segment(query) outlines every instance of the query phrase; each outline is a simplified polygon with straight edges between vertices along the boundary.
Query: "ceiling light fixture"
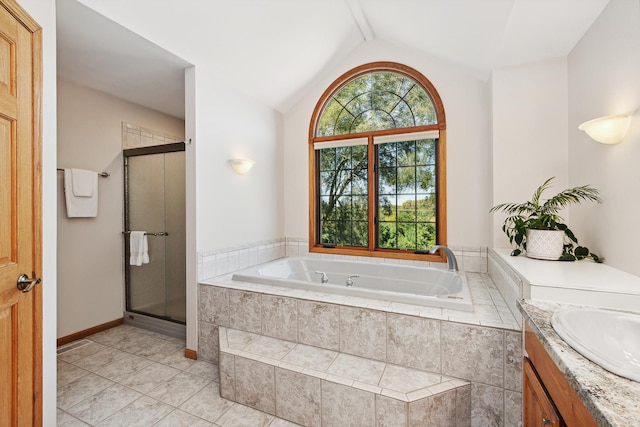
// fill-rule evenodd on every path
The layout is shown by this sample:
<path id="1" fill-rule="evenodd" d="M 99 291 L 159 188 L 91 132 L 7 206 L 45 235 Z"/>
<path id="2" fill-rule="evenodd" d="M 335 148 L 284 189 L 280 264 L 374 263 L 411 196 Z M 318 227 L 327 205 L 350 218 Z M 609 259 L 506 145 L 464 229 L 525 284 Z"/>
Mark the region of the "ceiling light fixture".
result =
<path id="1" fill-rule="evenodd" d="M 625 137 L 631 121 L 631 116 L 621 114 L 597 118 L 583 123 L 577 128 L 583 131 L 595 141 L 605 144 L 617 144 Z"/>

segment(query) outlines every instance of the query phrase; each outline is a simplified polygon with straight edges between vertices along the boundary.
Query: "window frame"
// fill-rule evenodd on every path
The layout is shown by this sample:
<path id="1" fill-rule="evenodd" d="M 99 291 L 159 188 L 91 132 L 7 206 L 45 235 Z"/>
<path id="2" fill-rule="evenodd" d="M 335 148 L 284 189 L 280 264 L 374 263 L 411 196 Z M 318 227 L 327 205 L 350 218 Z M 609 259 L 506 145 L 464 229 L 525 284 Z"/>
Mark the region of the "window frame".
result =
<path id="1" fill-rule="evenodd" d="M 353 68 L 336 79 L 324 92 L 317 102 L 310 121 L 308 146 L 309 154 L 308 162 L 309 174 L 309 252 L 371 257 L 379 257 L 442 262 L 446 260 L 444 254 L 416 254 L 413 250 L 377 248 L 377 225 L 374 219 L 377 212 L 376 149 L 374 143 L 374 137 L 405 134 L 427 131 L 438 131 L 439 135 L 436 147 L 436 187 L 437 197 L 436 244 L 447 245 L 446 190 L 446 121 L 443 103 L 433 84 L 423 74 L 408 66 L 393 62 L 372 62 Z M 320 117 L 326 104 L 335 93 L 352 80 L 373 72 L 391 72 L 401 74 L 416 81 L 428 94 L 433 102 L 437 120 L 437 124 L 319 137 L 315 136 Z M 369 140 L 367 147 L 368 157 L 368 228 L 369 232 L 368 247 L 356 247 L 346 246 L 326 247 L 317 242 L 319 229 L 318 208 L 319 181 L 317 177 L 318 164 L 314 144 L 323 142 L 353 139 L 365 137 Z"/>

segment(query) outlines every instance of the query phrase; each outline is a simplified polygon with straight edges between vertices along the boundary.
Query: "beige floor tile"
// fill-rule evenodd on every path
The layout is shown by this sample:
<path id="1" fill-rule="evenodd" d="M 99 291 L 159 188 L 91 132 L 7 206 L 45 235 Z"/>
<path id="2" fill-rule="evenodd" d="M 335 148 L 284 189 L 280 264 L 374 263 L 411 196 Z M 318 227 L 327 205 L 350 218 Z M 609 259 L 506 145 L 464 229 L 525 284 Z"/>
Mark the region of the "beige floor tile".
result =
<path id="1" fill-rule="evenodd" d="M 219 373 L 218 366 L 208 362 L 197 360 L 187 371 L 187 372 L 200 376 L 209 380 L 219 382 Z"/>
<path id="2" fill-rule="evenodd" d="M 105 345 L 99 343 L 93 342 L 89 342 L 89 343 L 65 352 L 59 355 L 58 356 L 58 360 L 62 360 L 66 362 L 71 363 L 96 353 L 107 348 Z"/>
<path id="3" fill-rule="evenodd" d="M 212 427 L 213 424 L 207 421 L 183 411 L 176 409 L 168 415 L 161 420 L 161 421 L 154 425 L 154 427 Z"/>
<path id="4" fill-rule="evenodd" d="M 146 393 L 160 386 L 182 371 L 165 365 L 153 362 L 134 374 L 120 381 L 120 383 L 137 391 L 142 393 Z"/>
<path id="5" fill-rule="evenodd" d="M 190 373 L 181 372 L 147 393 L 149 396 L 176 407 L 183 403 L 207 385 L 210 381 L 206 379 Z"/>
<path id="6" fill-rule="evenodd" d="M 180 406 L 180 409 L 193 415 L 211 422 L 214 422 L 230 408 L 234 403 L 228 400 L 221 398 L 219 394 L 219 386 L 215 383 L 211 383 L 200 391 Z"/>
<path id="7" fill-rule="evenodd" d="M 78 360 L 73 364 L 87 370 L 94 372 L 109 364 L 126 356 L 128 353 L 122 351 L 111 347 L 105 347 L 105 349 L 91 355 Z"/>
<path id="8" fill-rule="evenodd" d="M 109 364 L 104 366 L 96 371 L 97 374 L 117 382 L 122 381 L 136 373 L 152 363 L 152 361 L 132 354 L 128 354 L 114 361 Z"/>
<path id="9" fill-rule="evenodd" d="M 89 374 L 89 371 L 85 370 L 74 365 L 60 360 L 57 360 L 57 382 L 58 386 L 66 385 L 72 381 Z"/>
<path id="10" fill-rule="evenodd" d="M 57 392 L 57 407 L 66 410 L 75 405 L 114 384 L 114 382 L 94 374 L 89 374 L 72 381 L 65 385 L 58 387 Z"/>
<path id="11" fill-rule="evenodd" d="M 164 357 L 157 360 L 159 362 L 184 371 L 188 370 L 196 361 L 192 359 L 186 358 L 184 355 L 184 347 L 181 347 L 180 349 L 169 354 Z"/>
<path id="12" fill-rule="evenodd" d="M 56 425 L 62 427 L 85 427 L 90 426 L 58 408 L 57 410 Z"/>
<path id="13" fill-rule="evenodd" d="M 68 409 L 67 412 L 79 419 L 89 424 L 94 425 L 107 418 L 141 396 L 141 394 L 120 384 L 115 384 L 99 392 Z"/>
<path id="14" fill-rule="evenodd" d="M 219 418 L 216 420 L 215 424 L 221 427 L 261 427 L 268 426 L 274 418 L 274 417 L 263 412 L 241 405 L 235 404 Z"/>
<path id="15" fill-rule="evenodd" d="M 171 412 L 174 408 L 147 396 L 143 396 L 129 404 L 98 424 L 98 427 L 120 427 L 124 426 L 131 427 L 146 427 L 154 425 L 166 415 Z"/>

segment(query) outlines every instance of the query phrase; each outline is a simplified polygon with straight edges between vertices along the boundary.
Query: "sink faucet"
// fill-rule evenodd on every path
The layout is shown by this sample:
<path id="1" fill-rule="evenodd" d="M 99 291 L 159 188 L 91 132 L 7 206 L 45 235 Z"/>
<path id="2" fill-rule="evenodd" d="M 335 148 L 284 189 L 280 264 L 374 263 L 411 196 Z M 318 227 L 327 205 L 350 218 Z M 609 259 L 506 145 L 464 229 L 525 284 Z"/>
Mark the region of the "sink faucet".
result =
<path id="1" fill-rule="evenodd" d="M 329 281 L 329 279 L 325 272 L 317 271 L 315 271 L 315 274 L 320 274 L 322 275 L 321 279 L 321 283 L 324 284 L 328 283 Z"/>
<path id="2" fill-rule="evenodd" d="M 347 279 L 346 280 L 346 286 L 348 287 L 352 287 L 354 283 L 355 282 L 351 279 L 353 278 L 357 278 L 360 276 L 358 275 L 348 275 Z"/>
<path id="3" fill-rule="evenodd" d="M 446 255 L 448 262 L 448 270 L 454 272 L 459 272 L 456 258 L 454 254 L 448 247 L 441 245 L 435 245 L 429 249 L 429 253 L 434 255 L 437 250 L 442 250 Z"/>

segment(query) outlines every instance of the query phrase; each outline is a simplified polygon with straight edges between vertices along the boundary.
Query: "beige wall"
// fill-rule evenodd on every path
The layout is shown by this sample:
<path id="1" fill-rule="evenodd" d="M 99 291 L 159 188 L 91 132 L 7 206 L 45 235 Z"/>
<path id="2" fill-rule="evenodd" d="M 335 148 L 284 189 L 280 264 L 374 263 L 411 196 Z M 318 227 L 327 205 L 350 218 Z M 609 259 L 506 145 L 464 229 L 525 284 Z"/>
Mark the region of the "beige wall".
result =
<path id="1" fill-rule="evenodd" d="M 73 167 L 108 172 L 111 176 L 107 178 L 99 178 L 99 209 L 97 218 L 66 218 L 64 199 L 62 173 L 57 173 L 58 257 L 57 265 L 58 305 L 57 337 L 62 337 L 122 317 L 124 307 L 123 220 L 123 165 L 121 143 L 121 123 L 125 122 L 161 132 L 179 136 L 184 135 L 184 121 L 122 100 L 100 92 L 63 81 L 58 81 L 58 145 L 57 166 L 61 168 Z"/>
<path id="2" fill-rule="evenodd" d="M 624 0 L 612 0 L 601 15 L 570 54 L 568 59 L 569 73 L 569 181 L 571 185 L 591 184 L 600 190 L 603 201 L 603 205 L 583 205 L 571 210 L 572 228 L 582 242 L 599 255 L 604 256 L 607 264 L 636 275 L 640 275 L 637 246 L 640 235 L 637 225 L 640 208 L 640 114 L 638 110 L 640 106 L 640 5 L 638 1 Z M 576 128 L 580 123 L 598 117 L 621 113 L 634 114 L 626 139 L 616 145 L 603 145 L 592 140 Z"/>

